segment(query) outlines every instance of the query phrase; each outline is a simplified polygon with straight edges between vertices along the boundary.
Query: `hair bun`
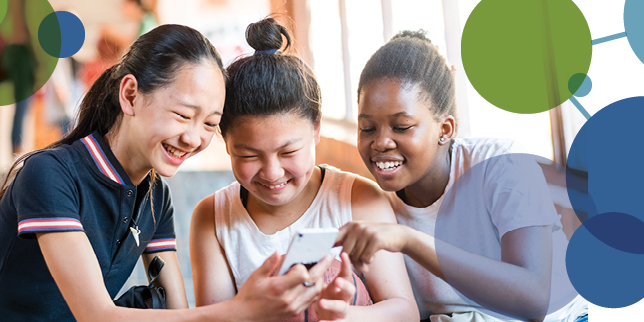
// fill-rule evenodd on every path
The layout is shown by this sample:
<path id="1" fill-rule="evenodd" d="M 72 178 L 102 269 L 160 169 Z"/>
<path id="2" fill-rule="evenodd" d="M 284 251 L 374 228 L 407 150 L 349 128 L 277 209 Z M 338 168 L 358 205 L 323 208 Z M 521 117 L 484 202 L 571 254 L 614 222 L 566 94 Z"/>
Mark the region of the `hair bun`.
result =
<path id="1" fill-rule="evenodd" d="M 403 38 L 414 38 L 422 40 L 431 43 L 431 40 L 427 38 L 427 31 L 426 31 L 422 29 L 417 30 L 419 31 L 405 30 L 401 31 L 394 36 L 393 36 L 391 40 L 393 40 Z"/>
<path id="2" fill-rule="evenodd" d="M 258 22 L 252 23 L 247 27 L 245 35 L 247 41 L 250 46 L 257 51 L 279 50 L 283 45 L 283 37 L 286 38 L 287 43 L 285 49 L 289 47 L 291 43 L 290 36 L 287 29 L 281 25 L 273 18 L 266 18 Z"/>

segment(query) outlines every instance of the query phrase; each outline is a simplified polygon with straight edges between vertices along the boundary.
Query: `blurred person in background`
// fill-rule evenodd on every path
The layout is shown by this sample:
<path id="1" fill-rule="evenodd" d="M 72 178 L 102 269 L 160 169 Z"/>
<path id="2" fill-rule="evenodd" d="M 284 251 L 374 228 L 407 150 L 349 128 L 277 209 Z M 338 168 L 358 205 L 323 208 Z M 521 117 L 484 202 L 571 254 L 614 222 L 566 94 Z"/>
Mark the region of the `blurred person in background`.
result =
<path id="1" fill-rule="evenodd" d="M 33 93 L 35 82 L 36 61 L 31 46 L 31 38 L 27 26 L 25 16 L 25 0 L 9 0 L 7 15 L 4 20 L 10 19 L 11 29 L 8 33 L 3 35 L 3 40 L 6 46 L 2 51 L 2 56 L 0 59 L 0 64 L 7 78 L 13 85 L 13 93 L 16 103 L 11 135 L 12 152 L 16 155 L 22 152 L 22 139 L 24 119 L 30 105 L 30 97 Z"/>
<path id="2" fill-rule="evenodd" d="M 128 21 L 135 22 L 138 24 L 138 28 L 135 33 L 125 33 L 111 25 L 106 25 L 101 32 L 103 38 L 121 48 L 127 48 L 137 38 L 153 29 L 159 25 L 157 16 L 156 15 L 156 1 L 132 0 L 124 0 L 122 3 L 122 13 Z"/>

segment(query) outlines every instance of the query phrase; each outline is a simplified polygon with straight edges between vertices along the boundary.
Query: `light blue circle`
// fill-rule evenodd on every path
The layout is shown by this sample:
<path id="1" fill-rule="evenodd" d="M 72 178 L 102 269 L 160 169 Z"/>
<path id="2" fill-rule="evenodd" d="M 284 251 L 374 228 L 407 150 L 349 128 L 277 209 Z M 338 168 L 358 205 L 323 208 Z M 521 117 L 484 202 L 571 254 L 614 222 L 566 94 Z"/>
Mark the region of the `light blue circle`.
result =
<path id="1" fill-rule="evenodd" d="M 633 51 L 639 59 L 640 61 L 644 63 L 644 19 L 642 19 L 644 12 L 644 1 L 638 0 L 626 0 L 624 8 L 624 27 L 628 41 Z"/>
<path id="2" fill-rule="evenodd" d="M 572 76 L 569 80 L 569 90 L 574 90 L 574 87 L 578 89 L 572 94 L 577 97 L 583 97 L 589 94 L 592 88 L 592 82 L 589 76 L 585 74 L 581 73 L 577 73 Z"/>

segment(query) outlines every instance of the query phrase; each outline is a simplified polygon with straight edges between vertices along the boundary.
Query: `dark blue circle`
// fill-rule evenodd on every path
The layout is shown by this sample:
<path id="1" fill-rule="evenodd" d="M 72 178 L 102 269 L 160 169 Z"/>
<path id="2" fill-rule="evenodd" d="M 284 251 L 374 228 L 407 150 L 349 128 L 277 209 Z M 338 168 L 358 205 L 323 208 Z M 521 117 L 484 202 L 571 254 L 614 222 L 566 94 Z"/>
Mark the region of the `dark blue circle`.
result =
<path id="1" fill-rule="evenodd" d="M 569 196 L 572 206 L 582 223 L 586 220 L 601 213 L 619 212 L 633 216 L 644 222 L 644 212 L 642 211 L 641 200 L 644 195 L 644 169 L 641 164 L 644 159 L 644 150 L 640 146 L 640 142 L 644 135 L 644 128 L 641 123 L 644 118 L 644 97 L 632 97 L 615 102 L 605 107 L 591 117 L 579 131 L 573 142 L 568 156 L 566 182 Z"/>
<path id="2" fill-rule="evenodd" d="M 644 298 L 644 275 L 641 271 L 644 267 L 644 256 L 630 252 L 625 252 L 608 245 L 602 240 L 596 237 L 597 233 L 592 233 L 588 228 L 594 226 L 593 231 L 602 226 L 610 227 L 604 234 L 614 234 L 609 238 L 613 240 L 619 239 L 621 235 L 631 234 L 633 231 L 619 231 L 620 227 L 624 228 L 633 223 L 633 217 L 618 213 L 606 213 L 596 215 L 589 219 L 575 231 L 569 243 L 566 255 L 566 266 L 570 280 L 578 293 L 591 303 L 608 308 L 619 308 L 634 304 Z M 639 235 L 644 233 L 640 230 Z"/>
<path id="3" fill-rule="evenodd" d="M 76 15 L 66 11 L 56 11 L 55 13 L 60 27 L 61 39 L 61 44 L 59 58 L 64 58 L 69 57 L 77 53 L 81 48 L 85 39 L 85 32 L 84 25 Z"/>

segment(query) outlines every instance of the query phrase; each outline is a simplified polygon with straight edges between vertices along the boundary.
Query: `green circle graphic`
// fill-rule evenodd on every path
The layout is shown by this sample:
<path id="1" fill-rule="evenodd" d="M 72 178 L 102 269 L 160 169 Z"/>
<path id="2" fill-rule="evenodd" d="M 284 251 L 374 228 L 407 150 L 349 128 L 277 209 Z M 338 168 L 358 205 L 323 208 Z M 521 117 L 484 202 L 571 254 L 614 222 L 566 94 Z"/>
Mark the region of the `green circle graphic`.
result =
<path id="1" fill-rule="evenodd" d="M 29 97 L 45 85 L 51 76 L 58 61 L 58 57 L 53 57 L 46 53 L 41 46 L 38 39 L 38 30 L 41 23 L 48 15 L 55 11 L 47 0 L 32 0 L 21 2 L 25 4 L 24 13 L 24 19 L 7 14 L 0 24 L 0 35 L 7 41 L 3 56 L 0 63 L 7 77 L 3 77 L 0 83 L 0 106 L 10 105 Z M 23 20 L 29 37 L 27 42 L 17 43 L 11 43 L 12 36 L 16 27 L 20 25 Z"/>
<path id="2" fill-rule="evenodd" d="M 466 23 L 462 37 L 462 59 L 467 77 L 480 95 L 495 106 L 507 111 L 524 114 L 543 112 L 559 105 L 570 98 L 577 88 L 568 89 L 568 82 L 571 76 L 580 73 L 587 74 L 590 65 L 592 52 L 592 39 L 588 25 L 583 15 L 576 5 L 570 0 L 483 0 L 473 10 Z"/>
<path id="3" fill-rule="evenodd" d="M 0 22 L 1 24 L 7 14 L 8 6 L 8 0 L 0 0 Z"/>
<path id="4" fill-rule="evenodd" d="M 62 39 L 61 30 L 58 19 L 56 13 L 53 13 L 46 16 L 41 23 L 39 27 L 38 34 L 39 43 L 40 43 L 44 51 L 51 55 L 51 56 L 60 57 L 61 48 L 62 44 Z"/>

